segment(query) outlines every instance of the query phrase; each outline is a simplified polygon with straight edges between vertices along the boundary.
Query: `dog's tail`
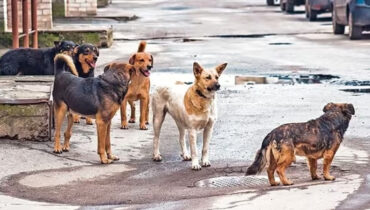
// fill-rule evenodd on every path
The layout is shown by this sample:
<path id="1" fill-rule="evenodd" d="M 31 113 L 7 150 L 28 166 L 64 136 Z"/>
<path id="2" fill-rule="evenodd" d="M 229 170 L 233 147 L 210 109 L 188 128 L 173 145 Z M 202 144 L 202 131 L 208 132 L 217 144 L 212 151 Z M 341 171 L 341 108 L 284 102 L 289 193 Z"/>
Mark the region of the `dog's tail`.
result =
<path id="1" fill-rule="evenodd" d="M 271 140 L 270 135 L 267 135 L 264 140 L 262 144 L 261 149 L 258 150 L 256 154 L 255 159 L 251 166 L 248 167 L 246 173 L 246 175 L 255 175 L 262 172 L 262 171 L 265 167 L 271 154 L 269 153 L 272 151 L 269 151 L 271 147 L 270 146 Z"/>
<path id="2" fill-rule="evenodd" d="M 68 71 L 77 76 L 78 76 L 78 73 L 73 61 L 72 57 L 68 55 L 64 54 L 59 54 L 55 56 L 54 61 L 54 65 L 55 75 L 59 74 L 59 73 L 64 71 Z"/>
<path id="3" fill-rule="evenodd" d="M 146 47 L 146 42 L 145 41 L 141 41 L 139 45 L 137 53 L 138 52 L 144 52 Z"/>

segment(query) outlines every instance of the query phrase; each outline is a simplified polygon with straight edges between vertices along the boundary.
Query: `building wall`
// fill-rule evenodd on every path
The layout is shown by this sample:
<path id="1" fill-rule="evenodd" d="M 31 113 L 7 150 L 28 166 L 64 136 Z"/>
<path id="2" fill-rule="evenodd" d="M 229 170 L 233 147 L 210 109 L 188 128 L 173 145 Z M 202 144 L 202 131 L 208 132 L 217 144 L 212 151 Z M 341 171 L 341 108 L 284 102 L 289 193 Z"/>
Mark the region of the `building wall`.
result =
<path id="1" fill-rule="evenodd" d="M 5 30 L 6 20 L 5 16 L 6 12 L 5 2 L 4 1 L 6 0 L 0 0 L 0 32 Z"/>
<path id="2" fill-rule="evenodd" d="M 39 29 L 51 29 L 53 25 L 52 22 L 52 7 L 51 0 L 38 0 L 37 12 L 38 26 Z M 7 6 L 6 17 L 7 27 L 7 31 L 11 31 L 11 24 L 12 26 L 11 17 L 11 0 L 2 0 L 5 1 Z M 21 33 L 22 23 L 22 3 L 20 0 L 18 3 L 18 19 L 20 31 Z M 31 29 L 31 0 L 29 0 L 29 25 Z"/>
<path id="3" fill-rule="evenodd" d="M 66 16 L 73 17 L 79 17 L 88 16 L 92 16 L 97 14 L 97 0 L 66 0 Z"/>

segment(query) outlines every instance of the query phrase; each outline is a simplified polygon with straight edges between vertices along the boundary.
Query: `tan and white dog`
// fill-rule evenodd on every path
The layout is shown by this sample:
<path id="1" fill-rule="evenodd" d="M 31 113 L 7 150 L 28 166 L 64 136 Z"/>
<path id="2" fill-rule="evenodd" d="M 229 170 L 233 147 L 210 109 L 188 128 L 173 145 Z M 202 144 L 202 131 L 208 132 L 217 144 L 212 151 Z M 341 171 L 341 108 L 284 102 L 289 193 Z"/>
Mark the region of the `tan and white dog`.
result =
<path id="1" fill-rule="evenodd" d="M 193 85 L 187 89 L 183 86 L 167 87 L 161 87 L 157 88 L 152 97 L 153 121 L 154 132 L 153 159 L 155 161 L 161 161 L 162 159 L 159 150 L 159 140 L 160 130 L 166 114 L 169 113 L 175 121 L 179 130 L 179 140 L 181 148 L 181 155 L 185 161 L 192 160 L 192 170 L 200 170 L 201 166 L 198 160 L 196 138 L 197 132 L 203 130 L 203 146 L 201 163 L 203 167 L 209 167 L 210 165 L 208 149 L 209 147 L 209 143 L 217 116 L 216 101 L 216 96 L 215 92 L 220 89 L 220 85 L 218 81 L 219 77 L 227 65 L 226 63 L 218 66 L 214 69 L 207 70 L 202 68 L 196 61 L 193 65 L 193 70 L 195 78 L 195 81 Z M 189 155 L 185 141 L 185 131 L 187 131 L 189 137 L 191 156 Z"/>

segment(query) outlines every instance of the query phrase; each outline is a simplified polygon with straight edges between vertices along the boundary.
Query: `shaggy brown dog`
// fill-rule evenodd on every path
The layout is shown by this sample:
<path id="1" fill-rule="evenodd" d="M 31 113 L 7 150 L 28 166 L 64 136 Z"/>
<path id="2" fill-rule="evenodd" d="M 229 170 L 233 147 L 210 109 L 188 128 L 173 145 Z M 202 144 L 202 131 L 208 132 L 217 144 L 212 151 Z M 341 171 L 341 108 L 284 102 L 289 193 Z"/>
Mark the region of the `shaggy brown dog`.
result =
<path id="1" fill-rule="evenodd" d="M 55 64 L 56 76 L 55 76 L 53 93 L 55 116 L 55 136 L 54 153 L 60 153 L 63 151 L 67 152 L 70 148 L 69 141 L 72 134 L 71 130 L 73 125 L 73 120 L 72 113 L 76 113 L 96 119 L 98 142 L 98 153 L 100 157 L 101 163 L 106 164 L 119 159 L 119 158 L 113 155 L 111 151 L 110 134 L 111 120 L 120 106 L 127 91 L 130 78 L 134 71 L 133 65 L 125 64 L 112 68 L 106 69 L 102 75 L 95 77 L 82 78 L 77 76 L 78 74 L 75 66 L 71 58 L 66 55 L 60 54 L 55 57 Z M 64 145 L 60 145 L 60 132 L 64 116 L 68 111 L 68 123 L 67 128 L 64 134 Z"/>
<path id="2" fill-rule="evenodd" d="M 325 180 L 335 180 L 335 177 L 330 175 L 330 166 L 336 152 L 342 142 L 344 133 L 347 129 L 352 116 L 356 113 L 352 104 L 339 104 L 329 103 L 323 109 L 324 113 L 320 118 L 303 123 L 293 123 L 282 125 L 270 132 L 263 141 L 261 149 L 257 152 L 256 157 L 253 163 L 247 170 L 246 175 L 256 174 L 260 172 L 267 166 L 267 172 L 270 184 L 273 186 L 280 185 L 274 178 L 275 169 L 281 181 L 285 185 L 292 185 L 293 183 L 285 177 L 285 170 L 291 163 L 295 161 L 295 154 L 301 156 L 307 156 L 308 166 L 313 180 L 320 179 L 316 172 L 317 168 L 317 160 L 323 157 L 323 174 Z"/>
<path id="3" fill-rule="evenodd" d="M 153 57 L 151 54 L 144 52 L 146 47 L 146 42 L 142 41 L 139 46 L 137 52 L 129 58 L 129 63 L 135 67 L 136 74 L 132 74 L 131 81 L 128 91 L 121 106 L 121 129 L 128 129 L 127 117 L 126 111 L 127 101 L 130 105 L 131 109 L 130 123 L 135 123 L 136 118 L 135 115 L 135 106 L 134 101 L 140 100 L 140 130 L 147 130 L 148 119 L 149 113 L 149 101 L 150 97 L 149 93 L 150 85 L 150 81 L 149 77 L 150 75 L 150 71 L 153 66 Z"/>

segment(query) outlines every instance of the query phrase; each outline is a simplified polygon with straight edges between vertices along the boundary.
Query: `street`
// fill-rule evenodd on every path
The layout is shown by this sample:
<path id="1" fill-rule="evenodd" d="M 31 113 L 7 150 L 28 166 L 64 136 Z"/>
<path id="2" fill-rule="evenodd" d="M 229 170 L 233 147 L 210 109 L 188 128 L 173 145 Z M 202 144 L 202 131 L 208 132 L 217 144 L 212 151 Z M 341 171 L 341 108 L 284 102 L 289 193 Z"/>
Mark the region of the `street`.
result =
<path id="1" fill-rule="evenodd" d="M 152 162 L 152 146 L 153 133 L 151 119 L 148 131 L 139 130 L 139 123 L 129 124 L 129 130 L 120 130 L 120 115 L 119 110 L 113 119 L 111 133 L 113 153 L 120 157 L 119 161 L 109 165 L 101 165 L 96 152 L 96 125 L 74 124 L 71 140 L 71 150 L 67 153 L 53 154 L 53 142 L 38 142 L 7 140 L 0 140 L 0 209 L 77 209 L 85 206 L 97 209 L 305 209 L 370 209 L 370 171 L 369 167 L 370 135 L 370 86 L 370 33 L 366 34 L 362 40 L 350 41 L 346 35 L 332 35 L 331 14 L 321 15 L 316 22 L 309 22 L 305 19 L 304 6 L 298 7 L 293 15 L 282 14 L 279 7 L 269 7 L 261 0 L 168 1 L 162 0 L 113 0 L 112 4 L 97 11 L 101 18 L 93 20 L 76 20 L 73 27 L 82 27 L 86 24 L 112 25 L 114 32 L 114 42 L 112 48 L 100 49 L 96 76 L 101 74 L 105 65 L 116 60 L 127 61 L 136 50 L 140 40 L 148 40 L 147 50 L 154 56 L 154 66 L 151 76 L 151 91 L 161 85 L 172 85 L 178 82 L 194 82 L 192 67 L 194 60 L 209 69 L 226 62 L 229 64 L 220 79 L 221 89 L 218 93 L 218 117 L 210 144 L 210 155 L 211 167 L 196 171 L 191 171 L 191 162 L 181 160 L 177 126 L 170 116 L 166 117 L 160 138 L 163 162 Z M 352 103 L 356 111 L 332 164 L 331 173 L 338 178 L 334 181 L 312 180 L 304 157 L 297 157 L 297 162 L 287 169 L 287 176 L 296 183 L 291 186 L 270 187 L 265 170 L 259 176 L 245 177 L 246 168 L 250 165 L 265 136 L 273 129 L 282 124 L 294 122 L 303 122 L 322 116 L 324 106 L 329 102 Z M 273 82 L 266 84 L 245 84 L 235 85 L 235 76 L 266 77 Z M 138 19 L 124 22 L 103 17 L 107 14 L 127 14 L 136 14 Z M 296 79 L 305 77 L 316 78 L 314 82 L 300 82 Z M 201 153 L 202 135 L 198 134 L 198 153 Z M 318 173 L 322 178 L 322 161 L 318 162 Z M 68 23 L 61 21 L 55 23 L 56 27 L 62 27 Z"/>

